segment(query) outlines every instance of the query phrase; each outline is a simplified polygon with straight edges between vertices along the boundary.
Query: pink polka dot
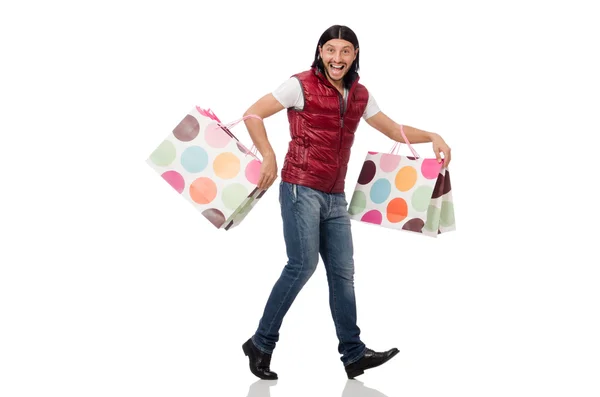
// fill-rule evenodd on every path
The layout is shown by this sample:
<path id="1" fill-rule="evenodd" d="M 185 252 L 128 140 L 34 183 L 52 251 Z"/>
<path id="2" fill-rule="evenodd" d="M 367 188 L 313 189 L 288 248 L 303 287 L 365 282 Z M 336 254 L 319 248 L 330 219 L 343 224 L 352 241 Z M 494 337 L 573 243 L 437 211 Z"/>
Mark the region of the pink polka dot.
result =
<path id="1" fill-rule="evenodd" d="M 211 123 L 206 127 L 205 132 L 205 137 L 206 141 L 211 147 L 216 148 L 222 148 L 226 146 L 232 139 L 229 134 L 228 134 L 222 129 L 221 129 L 217 123 Z"/>
<path id="2" fill-rule="evenodd" d="M 246 167 L 245 174 L 248 181 L 253 184 L 257 184 L 259 179 L 261 164 L 258 160 L 252 160 Z"/>
<path id="3" fill-rule="evenodd" d="M 385 153 L 381 155 L 380 163 L 380 167 L 382 171 L 386 172 L 390 172 L 395 170 L 400 162 L 401 156 Z"/>
<path id="4" fill-rule="evenodd" d="M 177 192 L 181 194 L 183 192 L 185 185 L 184 178 L 178 172 L 174 171 L 170 170 L 172 171 L 167 171 L 165 172 L 161 175 L 163 179 L 169 183 Z"/>
<path id="5" fill-rule="evenodd" d="M 371 223 L 378 224 L 380 225 L 382 221 L 382 213 L 377 210 L 371 210 L 364 214 L 362 218 L 361 217 L 361 221 Z"/>
<path id="6" fill-rule="evenodd" d="M 378 152 L 370 151 L 368 151 L 369 156 L 370 155 L 374 155 L 378 154 Z"/>
<path id="7" fill-rule="evenodd" d="M 442 167 L 443 163 L 438 163 L 437 159 L 425 159 L 422 163 L 421 168 L 421 172 L 426 179 L 436 179 Z"/>

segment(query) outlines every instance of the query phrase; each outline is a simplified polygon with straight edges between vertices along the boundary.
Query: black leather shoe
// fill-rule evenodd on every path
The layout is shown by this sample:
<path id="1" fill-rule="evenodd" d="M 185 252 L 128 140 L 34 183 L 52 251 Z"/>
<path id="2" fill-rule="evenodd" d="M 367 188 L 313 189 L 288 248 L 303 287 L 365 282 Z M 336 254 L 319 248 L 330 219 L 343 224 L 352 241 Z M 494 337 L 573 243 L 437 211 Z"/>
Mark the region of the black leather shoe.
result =
<path id="1" fill-rule="evenodd" d="M 242 347 L 245 355 L 249 357 L 249 366 L 252 373 L 259 378 L 265 380 L 275 380 L 279 378 L 276 373 L 271 371 L 270 368 L 271 354 L 267 354 L 260 351 L 253 343 L 251 339 L 250 339 L 244 343 Z"/>
<path id="2" fill-rule="evenodd" d="M 357 361 L 353 363 L 346 366 L 345 369 L 349 379 L 353 379 L 357 376 L 363 374 L 365 370 L 376 367 L 388 361 L 396 355 L 399 351 L 396 347 L 385 352 L 375 352 L 371 349 L 367 349 L 363 357 Z"/>

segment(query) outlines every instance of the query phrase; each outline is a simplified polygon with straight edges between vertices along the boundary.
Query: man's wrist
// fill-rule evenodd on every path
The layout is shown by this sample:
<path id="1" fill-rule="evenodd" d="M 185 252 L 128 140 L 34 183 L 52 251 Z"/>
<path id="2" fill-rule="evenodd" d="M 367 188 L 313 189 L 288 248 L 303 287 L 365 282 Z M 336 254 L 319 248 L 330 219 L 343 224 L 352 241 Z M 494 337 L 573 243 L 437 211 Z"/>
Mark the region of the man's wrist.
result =
<path id="1" fill-rule="evenodd" d="M 439 135 L 436 133 L 431 132 L 427 132 L 427 138 L 430 142 L 434 142 L 438 137 L 439 139 Z"/>
<path id="2" fill-rule="evenodd" d="M 270 150 L 268 151 L 262 155 L 264 159 L 274 159 L 276 157 L 274 151 L 272 150 Z"/>

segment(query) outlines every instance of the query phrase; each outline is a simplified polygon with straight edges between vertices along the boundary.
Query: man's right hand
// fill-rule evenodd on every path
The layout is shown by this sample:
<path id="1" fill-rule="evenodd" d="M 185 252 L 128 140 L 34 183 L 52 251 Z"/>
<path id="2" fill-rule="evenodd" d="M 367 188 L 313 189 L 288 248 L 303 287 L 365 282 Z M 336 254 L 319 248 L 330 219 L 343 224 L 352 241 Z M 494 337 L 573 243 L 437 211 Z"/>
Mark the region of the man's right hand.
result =
<path id="1" fill-rule="evenodd" d="M 274 154 L 270 154 L 265 156 L 262 162 L 259 180 L 257 186 L 260 190 L 265 190 L 269 188 L 277 178 L 277 167 L 276 158 Z"/>

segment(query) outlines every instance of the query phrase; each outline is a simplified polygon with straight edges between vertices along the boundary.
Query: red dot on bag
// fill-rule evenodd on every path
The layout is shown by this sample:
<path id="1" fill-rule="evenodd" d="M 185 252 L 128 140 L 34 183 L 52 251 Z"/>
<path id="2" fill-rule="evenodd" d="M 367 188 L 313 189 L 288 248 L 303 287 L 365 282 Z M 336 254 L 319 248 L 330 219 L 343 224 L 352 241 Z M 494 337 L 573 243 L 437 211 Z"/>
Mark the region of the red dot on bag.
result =
<path id="1" fill-rule="evenodd" d="M 386 215 L 389 222 L 394 223 L 400 222 L 406 218 L 408 213 L 408 206 L 406 202 L 403 198 L 395 198 L 390 201 L 387 207 Z"/>

